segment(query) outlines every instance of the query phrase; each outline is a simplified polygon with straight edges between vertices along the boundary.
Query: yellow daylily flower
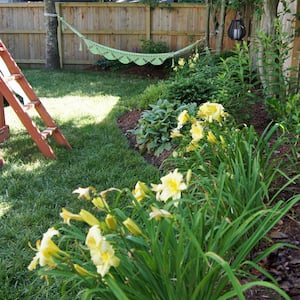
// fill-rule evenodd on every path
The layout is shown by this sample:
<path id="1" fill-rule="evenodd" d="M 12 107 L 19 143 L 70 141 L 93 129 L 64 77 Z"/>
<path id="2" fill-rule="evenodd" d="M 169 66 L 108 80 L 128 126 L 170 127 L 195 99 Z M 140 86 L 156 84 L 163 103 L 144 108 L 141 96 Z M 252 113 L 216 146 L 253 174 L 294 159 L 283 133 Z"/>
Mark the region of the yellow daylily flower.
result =
<path id="1" fill-rule="evenodd" d="M 150 219 L 160 220 L 162 218 L 171 218 L 173 217 L 172 214 L 165 210 L 157 208 L 158 207 L 151 206 L 152 213 L 151 211 L 150 215 L 149 213 Z"/>
<path id="2" fill-rule="evenodd" d="M 102 236 L 100 229 L 98 225 L 95 225 L 90 228 L 86 238 L 86 244 L 90 251 L 91 258 L 93 262 L 97 269 L 97 273 L 99 273 L 103 278 L 109 271 L 110 267 L 116 267 L 120 264 L 120 259 L 115 256 L 114 250 L 110 243 L 105 240 L 105 237 Z"/>
<path id="3" fill-rule="evenodd" d="M 198 142 L 200 140 L 204 137 L 204 127 L 200 124 L 202 123 L 198 121 L 198 122 L 192 124 L 190 131 L 192 137 L 192 141 L 194 142 Z"/>
<path id="4" fill-rule="evenodd" d="M 221 122 L 222 118 L 224 115 L 224 108 L 221 104 L 215 103 L 205 102 L 207 103 L 202 104 L 199 108 L 197 115 L 205 120 L 209 121 L 207 122 L 211 122 L 214 120 Z"/>
<path id="5" fill-rule="evenodd" d="M 64 208 L 62 208 L 62 213 L 61 211 L 60 215 L 63 219 L 65 224 L 66 222 L 68 225 L 72 225 L 70 223 L 71 220 L 83 221 L 83 220 L 82 216 L 78 215 L 79 214 L 74 214 L 70 212 Z"/>
<path id="6" fill-rule="evenodd" d="M 143 235 L 143 234 L 141 230 L 139 227 L 131 218 L 128 218 L 124 221 L 123 222 L 124 226 L 134 235 Z"/>
<path id="7" fill-rule="evenodd" d="M 183 58 L 179 58 L 178 63 L 179 66 L 183 67 L 185 64 L 185 59 Z"/>
<path id="8" fill-rule="evenodd" d="M 84 199 L 89 200 L 91 199 L 90 192 L 96 192 L 96 189 L 95 188 L 90 186 L 91 187 L 83 188 L 80 187 L 76 189 L 71 193 L 79 193 L 78 198 L 86 198 Z"/>
<path id="9" fill-rule="evenodd" d="M 60 254 L 61 254 L 65 253 L 52 241 L 52 237 L 56 235 L 58 236 L 59 234 L 58 230 L 56 230 L 52 227 L 53 228 L 49 228 L 47 232 L 43 234 L 43 236 L 42 241 L 38 240 L 36 244 L 37 248 L 36 250 L 37 252 L 31 263 L 29 264 L 28 269 L 28 270 L 32 270 L 36 269 L 38 263 L 41 267 L 45 266 L 56 267 L 56 261 L 55 263 L 54 258 L 61 258 Z"/>
<path id="10" fill-rule="evenodd" d="M 82 218 L 82 220 L 88 224 L 88 225 L 92 226 L 96 225 L 100 225 L 101 224 L 99 220 L 92 214 L 89 212 L 83 209 L 82 209 L 79 214 Z"/>
<path id="11" fill-rule="evenodd" d="M 148 191 L 148 187 L 147 186 L 144 182 L 138 181 L 135 186 L 135 188 L 132 192 L 134 197 L 135 197 L 138 202 L 140 202 L 145 198 Z"/>
<path id="12" fill-rule="evenodd" d="M 198 52 L 196 53 L 195 54 L 193 58 L 193 61 L 196 62 L 199 58 L 200 56 Z"/>
<path id="13" fill-rule="evenodd" d="M 178 127 L 180 128 L 189 121 L 190 118 L 187 110 L 183 110 L 178 116 L 177 121 L 178 119 Z"/>
<path id="14" fill-rule="evenodd" d="M 181 195 L 181 192 L 187 188 L 187 184 L 183 182 L 183 175 L 177 171 L 179 170 L 177 169 L 176 169 L 160 179 L 162 183 L 159 185 L 152 185 L 153 190 L 158 193 L 157 194 L 157 199 L 162 201 L 166 201 L 171 198 L 174 200 L 180 199 Z"/>

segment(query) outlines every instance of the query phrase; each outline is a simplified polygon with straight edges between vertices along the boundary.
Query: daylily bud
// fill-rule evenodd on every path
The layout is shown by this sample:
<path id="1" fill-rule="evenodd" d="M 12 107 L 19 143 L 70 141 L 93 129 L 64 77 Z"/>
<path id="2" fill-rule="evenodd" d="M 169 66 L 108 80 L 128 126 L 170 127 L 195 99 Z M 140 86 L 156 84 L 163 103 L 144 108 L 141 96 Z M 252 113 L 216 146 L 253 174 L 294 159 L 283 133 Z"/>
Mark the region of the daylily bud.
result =
<path id="1" fill-rule="evenodd" d="M 123 223 L 126 228 L 134 235 L 143 235 L 142 232 L 138 226 L 131 218 L 127 218 Z"/>
<path id="2" fill-rule="evenodd" d="M 93 215 L 87 211 L 83 209 L 82 209 L 79 214 L 82 218 L 84 222 L 85 222 L 91 226 L 98 225 L 100 225 L 100 223 L 98 219 Z"/>
<path id="3" fill-rule="evenodd" d="M 113 230 L 116 230 L 118 226 L 117 225 L 117 221 L 115 217 L 110 214 L 108 214 L 105 219 L 105 222 L 108 227 Z"/>

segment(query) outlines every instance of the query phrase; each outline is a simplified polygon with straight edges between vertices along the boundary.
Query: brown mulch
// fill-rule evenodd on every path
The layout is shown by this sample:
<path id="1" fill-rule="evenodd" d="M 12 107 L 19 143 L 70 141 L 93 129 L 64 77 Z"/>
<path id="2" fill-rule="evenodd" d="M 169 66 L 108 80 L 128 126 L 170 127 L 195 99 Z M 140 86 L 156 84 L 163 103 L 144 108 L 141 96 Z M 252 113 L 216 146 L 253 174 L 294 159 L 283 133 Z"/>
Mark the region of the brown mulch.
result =
<path id="1" fill-rule="evenodd" d="M 265 268 L 276 280 L 282 289 L 286 291 L 289 296 L 294 300 L 300 300 L 300 203 L 298 202 L 293 208 L 273 229 L 269 234 L 270 241 L 269 245 L 279 242 L 289 243 L 297 248 L 293 248 L 283 247 L 277 250 L 270 255 L 265 260 L 261 262 L 261 267 Z M 118 120 L 118 125 L 120 129 L 126 136 L 131 147 L 138 151 L 136 143 L 136 139 L 134 135 L 127 131 L 135 128 L 141 116 L 142 111 L 134 109 L 121 116 Z M 253 125 L 258 133 L 262 133 L 265 127 L 270 121 L 265 109 L 263 103 L 258 103 L 250 109 L 251 117 L 249 124 Z M 159 74 L 159 68 L 135 67 L 125 72 L 128 74 L 132 74 L 141 76 L 163 78 L 166 76 L 165 69 Z M 268 299 L 282 299 L 277 295 L 261 288 L 253 288 L 247 292 L 247 300 Z M 150 163 L 159 168 L 163 162 L 170 154 L 166 152 L 157 157 L 148 153 L 143 154 L 144 158 Z M 288 192 L 282 193 L 281 200 L 286 200 L 290 198 L 292 194 L 300 193 L 300 187 L 296 185 L 290 187 Z M 281 154 L 289 150 L 288 146 L 280 149 Z M 256 273 L 257 279 L 265 279 L 262 274 Z M 257 249 L 257 254 L 265 246 L 263 245 Z M 279 187 L 284 182 L 280 180 L 277 183 Z"/>

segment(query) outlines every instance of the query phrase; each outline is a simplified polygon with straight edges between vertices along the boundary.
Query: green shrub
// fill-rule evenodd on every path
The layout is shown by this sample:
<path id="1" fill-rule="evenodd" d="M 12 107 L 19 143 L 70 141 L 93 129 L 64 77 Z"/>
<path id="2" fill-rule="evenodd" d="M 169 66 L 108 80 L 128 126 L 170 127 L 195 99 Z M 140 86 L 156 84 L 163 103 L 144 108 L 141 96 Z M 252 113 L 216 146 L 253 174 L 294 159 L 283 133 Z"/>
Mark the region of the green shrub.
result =
<path id="1" fill-rule="evenodd" d="M 165 42 L 159 41 L 154 41 L 150 39 L 146 39 L 142 38 L 140 39 L 141 43 L 140 48 L 141 48 L 141 52 L 146 53 L 166 53 L 170 51 L 169 47 L 168 46 Z"/>
<path id="2" fill-rule="evenodd" d="M 219 71 L 216 79 L 214 83 L 218 87 L 218 92 L 215 97 L 215 101 L 220 102 L 230 110 L 232 114 L 236 115 L 239 111 L 241 107 L 241 103 L 245 105 L 253 104 L 257 97 L 256 88 L 258 85 L 258 80 L 252 66 L 253 64 L 247 44 L 243 42 L 242 46 L 237 42 L 235 51 L 233 51 L 231 56 L 226 57 L 225 59 L 221 58 L 221 62 L 219 66 Z"/>
<path id="3" fill-rule="evenodd" d="M 185 103 L 195 102 L 198 104 L 203 103 L 208 101 L 212 98 L 217 94 L 217 90 L 214 81 L 215 81 L 213 77 L 217 75 L 211 67 L 207 66 L 198 72 L 194 73 L 189 76 L 174 80 L 167 83 L 166 90 L 162 96 L 170 101 L 179 101 Z"/>

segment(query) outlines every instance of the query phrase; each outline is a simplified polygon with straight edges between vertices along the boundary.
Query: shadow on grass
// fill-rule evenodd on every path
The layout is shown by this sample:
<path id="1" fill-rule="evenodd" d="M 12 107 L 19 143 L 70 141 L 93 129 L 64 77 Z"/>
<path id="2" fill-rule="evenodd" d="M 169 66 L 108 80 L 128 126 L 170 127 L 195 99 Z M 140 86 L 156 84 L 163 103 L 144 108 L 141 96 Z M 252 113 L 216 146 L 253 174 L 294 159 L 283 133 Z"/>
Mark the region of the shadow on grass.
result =
<path id="1" fill-rule="evenodd" d="M 72 194 L 73 190 L 79 187 L 94 186 L 100 191 L 112 187 L 122 188 L 127 187 L 132 189 L 138 180 L 156 182 L 158 177 L 158 170 L 146 162 L 143 157 L 130 148 L 127 140 L 117 126 L 116 117 L 124 108 L 126 101 L 122 100 L 116 104 L 110 112 L 102 119 L 98 118 L 101 111 L 101 103 L 95 106 L 94 112 L 90 111 L 85 115 L 79 117 L 58 118 L 57 123 L 73 149 L 70 151 L 58 145 L 50 138 L 49 142 L 56 154 L 56 159 L 45 159 L 25 129 L 12 132 L 10 139 L 1 146 L 1 151 L 6 162 L 0 173 L 0 209 L 3 213 L 0 217 L 0 272 L 1 292 L 3 299 L 9 300 L 16 299 L 60 299 L 59 285 L 51 283 L 48 287 L 45 282 L 39 279 L 36 273 L 27 271 L 27 267 L 35 253 L 29 248 L 28 243 L 34 244 L 48 228 L 62 221 L 59 216 L 63 206 L 77 214 L 81 208 L 89 209 L 91 204 L 86 201 L 78 200 L 76 195 Z M 83 102 L 81 110 L 85 110 Z M 78 114 L 82 113 L 78 107 Z M 65 109 L 64 103 L 61 110 Z"/>

